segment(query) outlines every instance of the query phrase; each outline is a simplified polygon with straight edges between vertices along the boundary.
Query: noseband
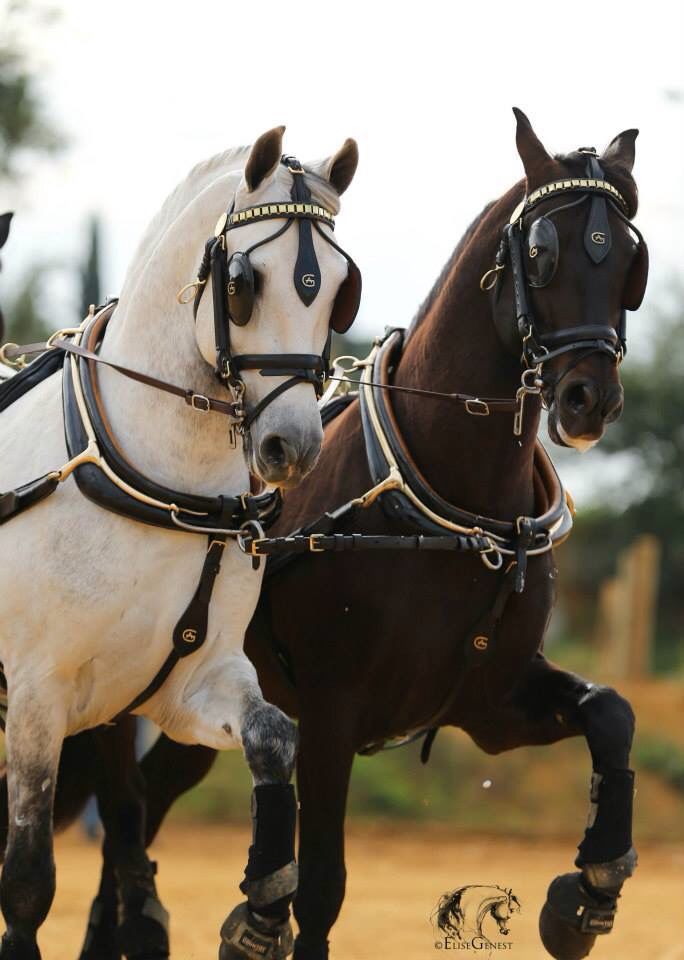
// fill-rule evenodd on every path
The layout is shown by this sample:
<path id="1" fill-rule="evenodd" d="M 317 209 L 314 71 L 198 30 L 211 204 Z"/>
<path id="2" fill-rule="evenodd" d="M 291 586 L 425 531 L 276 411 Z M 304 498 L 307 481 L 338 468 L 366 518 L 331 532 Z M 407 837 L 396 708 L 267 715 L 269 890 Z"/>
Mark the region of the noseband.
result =
<path id="1" fill-rule="evenodd" d="M 318 397 L 322 394 L 324 381 L 330 370 L 330 350 L 332 329 L 343 334 L 351 325 L 359 308 L 361 289 L 361 274 L 351 257 L 335 243 L 320 225 L 334 229 L 334 215 L 324 207 L 313 202 L 300 162 L 291 156 L 282 156 L 281 163 L 293 176 L 292 202 L 263 204 L 236 211 L 232 208 L 220 217 L 214 235 L 207 241 L 196 279 L 179 291 L 178 298 L 183 304 L 192 298 L 195 320 L 205 287 L 210 279 L 212 288 L 216 358 L 215 373 L 219 380 L 229 388 L 235 401 L 238 432 L 244 435 L 262 412 L 279 396 L 300 382 L 311 383 Z M 331 316 L 330 326 L 322 354 L 232 354 L 230 339 L 230 325 L 245 326 L 250 319 L 257 289 L 249 254 L 284 234 L 297 220 L 299 229 L 298 253 L 293 274 L 293 282 L 298 296 L 308 308 L 320 291 L 321 275 L 313 243 L 312 225 L 323 239 L 347 260 L 349 274 L 338 291 Z M 227 251 L 227 233 L 246 225 L 268 219 L 285 219 L 285 223 L 273 233 L 244 250 L 229 255 Z M 288 377 L 247 412 L 243 403 L 245 388 L 242 371 L 255 369 L 264 377 Z"/>

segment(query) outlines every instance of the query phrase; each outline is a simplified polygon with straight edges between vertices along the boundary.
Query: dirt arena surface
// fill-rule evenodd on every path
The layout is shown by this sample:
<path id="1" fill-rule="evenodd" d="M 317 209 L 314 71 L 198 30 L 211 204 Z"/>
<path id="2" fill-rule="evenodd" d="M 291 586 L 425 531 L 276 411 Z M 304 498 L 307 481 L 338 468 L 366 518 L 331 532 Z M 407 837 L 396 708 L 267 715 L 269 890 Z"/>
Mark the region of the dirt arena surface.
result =
<path id="1" fill-rule="evenodd" d="M 537 918 L 549 882 L 556 874 L 572 870 L 573 843 L 460 838 L 443 827 L 351 825 L 348 836 L 348 891 L 341 917 L 333 931 L 331 960 L 432 960 L 444 951 L 437 949 L 429 918 L 442 892 L 470 883 L 491 883 L 512 888 L 522 904 L 522 912 L 511 919 L 510 948 L 492 953 L 492 957 L 508 956 L 516 960 L 542 960 L 547 956 L 537 936 Z M 235 827 L 169 825 L 152 853 L 160 862 L 159 886 L 162 899 L 171 912 L 172 960 L 216 960 L 219 927 L 229 908 L 240 899 L 237 889 L 249 841 L 249 830 Z M 684 896 L 684 845 L 641 847 L 638 873 L 625 887 L 613 934 L 599 939 L 591 956 L 597 960 L 684 960 L 684 938 L 681 934 Z M 73 829 L 57 839 L 58 892 L 53 909 L 39 936 L 44 960 L 77 960 L 83 936 L 86 913 L 95 889 L 99 858 L 98 849 Z M 488 957 L 488 950 L 470 951 L 458 955 Z"/>

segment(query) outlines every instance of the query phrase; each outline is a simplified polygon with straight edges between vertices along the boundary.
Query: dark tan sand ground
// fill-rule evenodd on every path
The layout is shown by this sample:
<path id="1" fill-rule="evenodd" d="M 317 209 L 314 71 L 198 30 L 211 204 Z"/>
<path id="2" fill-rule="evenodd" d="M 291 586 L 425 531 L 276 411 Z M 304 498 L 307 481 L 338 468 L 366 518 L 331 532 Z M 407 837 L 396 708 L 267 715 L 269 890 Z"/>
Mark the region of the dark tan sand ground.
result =
<path id="1" fill-rule="evenodd" d="M 537 920 L 548 883 L 557 873 L 572 870 L 573 844 L 453 837 L 446 827 L 352 825 L 348 833 L 348 892 L 342 915 L 333 931 L 331 960 L 433 960 L 438 954 L 429 918 L 441 892 L 469 883 L 493 883 L 512 888 L 522 903 L 522 912 L 511 921 L 510 948 L 491 955 L 519 960 L 542 960 L 546 955 L 537 936 Z M 219 929 L 227 910 L 240 898 L 237 889 L 249 840 L 249 830 L 235 827 L 169 825 L 153 851 L 160 863 L 159 888 L 172 917 L 173 960 L 216 960 Z M 600 939 L 591 957 L 625 960 L 684 960 L 684 845 L 641 846 L 641 863 L 633 880 L 626 885 L 613 935 Z M 77 960 L 88 906 L 95 887 L 99 858 L 97 846 L 86 843 L 74 829 L 57 839 L 58 891 L 53 909 L 40 937 L 44 960 Z M 460 951 L 449 956 L 486 957 L 488 952 Z"/>

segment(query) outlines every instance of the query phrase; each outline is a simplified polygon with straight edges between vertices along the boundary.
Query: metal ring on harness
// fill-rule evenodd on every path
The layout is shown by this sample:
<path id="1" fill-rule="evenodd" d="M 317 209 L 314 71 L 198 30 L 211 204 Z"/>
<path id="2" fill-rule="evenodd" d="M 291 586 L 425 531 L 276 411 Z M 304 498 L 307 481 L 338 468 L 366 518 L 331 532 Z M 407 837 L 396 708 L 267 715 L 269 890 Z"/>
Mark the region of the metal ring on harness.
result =
<path id="1" fill-rule="evenodd" d="M 259 555 L 253 549 L 259 541 L 265 539 L 265 532 L 260 522 L 255 519 L 248 519 L 241 527 L 236 537 L 236 541 L 240 550 L 244 553 L 254 557 Z M 250 534 L 250 530 L 255 532 Z"/>
<path id="2" fill-rule="evenodd" d="M 480 552 L 479 556 L 484 565 L 489 569 L 493 571 L 500 570 L 503 564 L 503 555 L 499 548 L 490 540 L 490 546 L 486 549 Z M 496 555 L 498 562 L 491 561 L 488 555 L 492 553 Z"/>

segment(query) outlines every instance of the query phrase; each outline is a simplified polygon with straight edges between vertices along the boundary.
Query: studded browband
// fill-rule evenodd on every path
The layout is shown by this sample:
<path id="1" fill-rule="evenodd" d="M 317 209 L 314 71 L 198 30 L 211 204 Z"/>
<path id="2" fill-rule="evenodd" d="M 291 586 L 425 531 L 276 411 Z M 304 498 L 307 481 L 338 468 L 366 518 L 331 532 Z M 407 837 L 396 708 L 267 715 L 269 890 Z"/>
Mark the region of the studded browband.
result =
<path id="1" fill-rule="evenodd" d="M 510 218 L 510 223 L 515 223 L 526 212 L 538 203 L 550 196 L 561 192 L 606 193 L 621 205 L 626 214 L 629 210 L 627 202 L 620 192 L 610 183 L 604 179 L 592 178 L 568 178 L 550 182 L 536 189 L 516 206 Z"/>
<path id="2" fill-rule="evenodd" d="M 223 225 L 219 220 L 220 227 L 217 232 L 227 231 L 250 222 L 281 218 L 289 218 L 294 217 L 319 221 L 327 225 L 334 230 L 335 222 L 332 213 L 319 204 L 305 203 L 282 202 L 255 206 L 227 214 Z M 290 169 L 290 172 L 298 172 Z"/>

